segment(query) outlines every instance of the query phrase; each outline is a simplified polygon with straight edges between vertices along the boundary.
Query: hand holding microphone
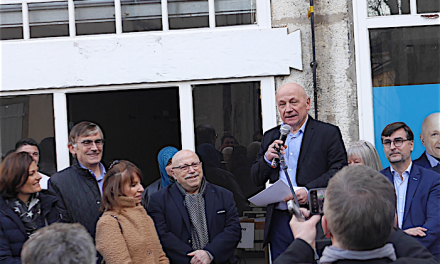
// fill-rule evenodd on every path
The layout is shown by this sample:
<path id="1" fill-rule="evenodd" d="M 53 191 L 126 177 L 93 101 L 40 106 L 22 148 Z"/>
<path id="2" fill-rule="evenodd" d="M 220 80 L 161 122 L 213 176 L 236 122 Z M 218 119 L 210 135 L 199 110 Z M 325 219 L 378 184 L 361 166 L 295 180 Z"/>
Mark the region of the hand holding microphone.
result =
<path id="1" fill-rule="evenodd" d="M 285 124 L 281 127 L 280 132 L 280 138 L 269 145 L 268 149 L 265 155 L 267 159 L 272 161 L 271 163 L 271 167 L 274 168 L 278 167 L 280 162 L 279 158 L 281 154 L 285 154 L 284 153 L 285 146 L 284 145 L 287 138 L 287 136 L 290 132 L 291 128 L 288 124 Z"/>

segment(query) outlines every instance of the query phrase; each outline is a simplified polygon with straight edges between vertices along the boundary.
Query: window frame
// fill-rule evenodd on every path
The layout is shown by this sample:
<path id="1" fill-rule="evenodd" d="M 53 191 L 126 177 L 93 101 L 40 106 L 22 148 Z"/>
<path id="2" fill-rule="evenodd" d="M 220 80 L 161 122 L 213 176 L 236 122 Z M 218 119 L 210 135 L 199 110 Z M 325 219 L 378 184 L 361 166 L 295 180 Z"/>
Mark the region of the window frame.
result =
<path id="1" fill-rule="evenodd" d="M 59 171 L 70 166 L 69 151 L 67 147 L 68 143 L 68 123 L 67 100 L 67 94 L 92 92 L 119 91 L 139 89 L 156 89 L 174 87 L 178 87 L 179 91 L 179 102 L 182 149 L 189 149 L 195 151 L 193 103 L 192 91 L 194 85 L 246 82 L 256 81 L 260 82 L 262 115 L 262 128 L 264 132 L 277 125 L 275 90 L 275 78 L 272 76 L 268 77 L 219 79 L 181 82 L 174 82 L 147 84 L 100 86 L 90 87 L 77 87 L 53 89 L 43 89 L 27 91 L 3 92 L 0 94 L 0 98 L 4 96 L 32 95 L 43 94 L 52 94 L 53 98 L 54 126 L 55 130 L 57 171 Z"/>
<path id="2" fill-rule="evenodd" d="M 271 16 L 270 1 L 264 0 L 256 0 L 256 10 L 257 24 L 253 25 L 244 25 L 221 27 L 216 27 L 215 23 L 215 0 L 208 0 L 209 12 L 209 28 L 213 30 L 223 30 L 224 28 L 235 27 L 248 27 L 267 28 L 271 28 Z M 66 2 L 66 0 L 1 0 L 0 4 L 22 4 L 22 15 L 23 39 L 18 40 L 30 40 L 30 33 L 29 12 L 28 3 L 35 3 L 60 2 Z M 68 5 L 69 23 L 69 37 L 76 37 L 75 14 L 75 5 L 74 0 L 67 0 Z M 121 0 L 114 0 L 115 14 L 115 19 L 116 35 L 123 34 L 122 25 Z M 162 32 L 170 31 L 168 19 L 168 0 L 161 0 L 162 22 Z M 135 34 L 140 32 L 126 32 L 131 34 Z M 193 29 L 178 29 L 181 30 L 195 30 Z M 61 36 L 56 38 L 63 37 Z"/>
<path id="3" fill-rule="evenodd" d="M 417 9 L 416 0 L 410 0 L 410 14 L 383 16 L 368 17 L 367 6 L 367 0 L 352 0 L 353 7 L 354 29 L 356 61 L 358 109 L 359 129 L 359 138 L 370 142 L 374 144 L 375 140 L 374 125 L 372 78 L 370 55 L 370 44 L 369 29 L 404 27 L 419 26 L 440 25 L 440 18 L 427 18 L 426 15 L 439 15 L 440 13 L 429 13 L 417 14 Z"/>

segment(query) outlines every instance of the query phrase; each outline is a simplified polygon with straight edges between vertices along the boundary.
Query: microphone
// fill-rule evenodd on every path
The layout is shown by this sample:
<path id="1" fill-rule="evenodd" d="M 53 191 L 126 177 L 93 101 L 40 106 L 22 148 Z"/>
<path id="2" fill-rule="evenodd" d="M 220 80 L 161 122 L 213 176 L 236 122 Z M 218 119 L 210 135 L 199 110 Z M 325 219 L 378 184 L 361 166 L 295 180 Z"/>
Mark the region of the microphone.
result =
<path id="1" fill-rule="evenodd" d="M 286 124 L 285 124 L 281 127 L 280 132 L 281 132 L 279 140 L 283 141 L 282 142 L 282 144 L 283 146 L 287 138 L 287 135 L 290 133 L 291 129 L 290 125 Z M 271 167 L 274 168 L 275 168 L 279 166 L 280 159 L 279 158 L 275 158 L 272 160 Z M 281 155 L 280 150 L 280 148 L 278 148 L 278 154 Z"/>

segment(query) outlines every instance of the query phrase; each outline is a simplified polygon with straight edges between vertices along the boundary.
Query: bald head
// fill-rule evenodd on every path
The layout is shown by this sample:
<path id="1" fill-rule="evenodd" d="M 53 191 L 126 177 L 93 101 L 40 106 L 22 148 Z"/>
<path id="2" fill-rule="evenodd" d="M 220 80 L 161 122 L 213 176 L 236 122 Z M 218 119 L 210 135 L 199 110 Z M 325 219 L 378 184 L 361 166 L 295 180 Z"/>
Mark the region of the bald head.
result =
<path id="1" fill-rule="evenodd" d="M 424 120 L 422 124 L 422 130 L 420 136 L 422 143 L 426 147 L 426 152 L 435 158 L 440 159 L 440 112 L 439 112 L 428 115 Z"/>
<path id="2" fill-rule="evenodd" d="M 292 83 L 282 85 L 277 91 L 276 98 L 277 104 L 281 119 L 283 120 L 284 124 L 287 124 L 291 126 L 291 132 L 296 133 L 304 123 L 307 117 L 308 111 L 310 108 L 310 99 L 307 95 L 303 87 L 298 84 Z"/>
<path id="3" fill-rule="evenodd" d="M 277 90 L 276 97 L 277 95 L 277 102 L 278 100 L 278 96 L 283 94 L 287 92 L 290 92 L 295 91 L 298 95 L 299 96 L 307 100 L 308 96 L 304 89 L 301 85 L 294 83 L 288 83 L 283 85 Z"/>
<path id="4" fill-rule="evenodd" d="M 172 163 L 173 167 L 178 166 L 179 162 L 180 161 L 186 157 L 194 157 L 198 160 L 199 160 L 197 154 L 194 152 L 190 150 L 185 149 L 180 151 L 179 151 L 174 155 L 172 159 Z"/>

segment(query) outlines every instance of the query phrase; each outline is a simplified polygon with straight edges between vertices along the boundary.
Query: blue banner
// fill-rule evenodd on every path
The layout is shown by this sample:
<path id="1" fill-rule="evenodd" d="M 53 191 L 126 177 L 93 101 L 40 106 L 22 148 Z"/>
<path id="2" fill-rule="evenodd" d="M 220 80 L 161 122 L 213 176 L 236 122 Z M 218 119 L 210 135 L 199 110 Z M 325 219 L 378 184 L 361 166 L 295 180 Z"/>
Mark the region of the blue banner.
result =
<path id="1" fill-rule="evenodd" d="M 384 168 L 390 165 L 384 154 L 383 147 L 381 141 L 381 133 L 385 126 L 394 122 L 404 122 L 410 127 L 414 134 L 414 150 L 411 155 L 413 160 L 418 158 L 423 153 L 425 149 L 421 142 L 420 137 L 422 122 L 429 114 L 436 112 L 440 112 L 440 84 L 427 84 L 425 85 L 393 86 L 389 87 L 373 87 L 373 102 L 374 120 L 375 144 Z"/>

